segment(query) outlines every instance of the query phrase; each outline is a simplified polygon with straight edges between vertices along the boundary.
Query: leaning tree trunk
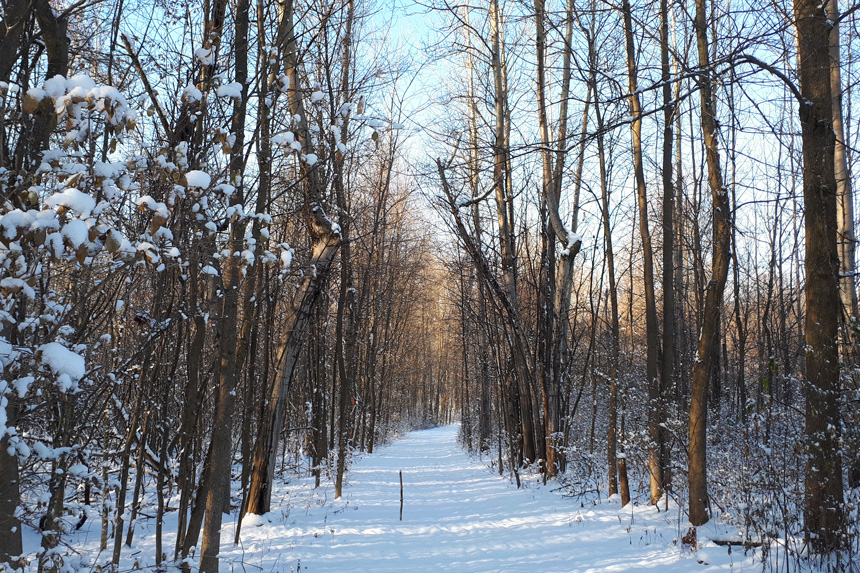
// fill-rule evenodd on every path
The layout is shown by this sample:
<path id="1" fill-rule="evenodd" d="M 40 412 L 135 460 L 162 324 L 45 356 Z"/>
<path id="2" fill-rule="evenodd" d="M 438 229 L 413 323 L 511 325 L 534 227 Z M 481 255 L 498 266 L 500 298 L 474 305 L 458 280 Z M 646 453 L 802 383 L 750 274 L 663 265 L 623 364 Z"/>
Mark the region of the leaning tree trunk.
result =
<path id="1" fill-rule="evenodd" d="M 271 488 L 278 451 L 277 447 L 284 420 L 288 394 L 294 371 L 313 311 L 331 267 L 332 261 L 340 243 L 340 234 L 331 231 L 330 222 L 319 209 L 315 214 L 324 224 L 318 224 L 317 231 L 329 229 L 328 235 L 322 233 L 315 239 L 313 256 L 307 268 L 316 268 L 316 274 L 307 272 L 291 304 L 285 327 L 285 334 L 277 354 L 277 372 L 255 445 L 253 466 L 247 504 L 247 513 L 262 514 L 269 512 L 271 499 Z"/>
<path id="2" fill-rule="evenodd" d="M 522 360 L 515 368 L 522 368 L 522 380 L 529 380 L 532 374 L 527 358 L 523 355 L 528 346 L 528 340 L 516 307 L 509 297 L 506 289 L 491 270 L 490 265 L 479 246 L 470 235 L 460 213 L 461 206 L 457 201 L 454 193 L 448 183 L 446 173 L 447 168 L 438 158 L 436 162 L 445 202 L 450 210 L 456 231 L 472 261 L 480 278 L 487 287 L 488 300 L 503 319 L 508 336 L 508 343 L 514 353 L 519 353 L 519 357 L 515 355 L 512 359 Z M 512 466 L 516 476 L 516 465 L 513 460 L 517 457 L 513 435 L 517 421 L 518 389 L 515 382 L 506 383 L 504 377 L 499 381 L 503 387 L 501 394 L 508 394 L 507 399 L 510 407 L 504 408 L 506 425 L 510 441 Z M 495 342 L 493 346 L 500 372 L 503 371 L 500 342 Z"/>
<path id="3" fill-rule="evenodd" d="M 837 179 L 834 167 L 835 140 L 833 122 L 831 83 L 830 24 L 823 3 L 812 0 L 794 0 L 798 53 L 798 72 L 800 81 L 799 112 L 802 130 L 805 233 L 806 315 L 805 319 L 806 369 L 805 389 L 807 454 L 804 511 L 805 526 L 813 552 L 826 553 L 843 545 L 844 506 L 842 478 L 839 362 L 837 341 L 840 311 L 838 234 L 837 213 Z"/>
<path id="4" fill-rule="evenodd" d="M 699 88 L 701 103 L 701 123 L 708 170 L 708 181 L 711 192 L 713 213 L 713 241 L 712 276 L 706 288 L 701 327 L 691 385 L 689 432 L 689 453 L 688 474 L 690 498 L 689 521 L 696 526 L 708 522 L 707 466 L 706 453 L 708 405 L 708 378 L 713 364 L 719 359 L 717 339 L 725 289 L 731 256 L 731 238 L 730 205 L 728 192 L 724 185 L 717 146 L 717 126 L 715 116 L 715 101 L 711 88 L 710 64 L 709 60 L 705 0 L 696 0 L 696 18 L 695 23 L 700 72 Z"/>
<path id="5" fill-rule="evenodd" d="M 313 167 L 302 161 L 300 177 L 304 180 L 305 196 L 304 214 L 313 242 L 311 259 L 307 268 L 316 270 L 306 273 L 290 304 L 284 328 L 285 333 L 277 354 L 277 372 L 259 430 L 254 452 L 254 460 L 247 505 L 247 513 L 262 514 L 269 511 L 279 437 L 283 426 L 288 394 L 296 364 L 305 338 L 312 313 L 331 269 L 332 262 L 340 246 L 341 235 L 323 209 L 322 201 L 324 186 L 320 173 Z M 296 138 L 305 150 L 312 147 L 303 100 L 299 74 L 298 49 L 294 31 L 293 0 L 286 0 L 281 6 L 281 14 L 278 31 L 278 44 L 282 50 L 286 74 L 290 80 L 289 94 L 290 113 L 300 118 Z"/>

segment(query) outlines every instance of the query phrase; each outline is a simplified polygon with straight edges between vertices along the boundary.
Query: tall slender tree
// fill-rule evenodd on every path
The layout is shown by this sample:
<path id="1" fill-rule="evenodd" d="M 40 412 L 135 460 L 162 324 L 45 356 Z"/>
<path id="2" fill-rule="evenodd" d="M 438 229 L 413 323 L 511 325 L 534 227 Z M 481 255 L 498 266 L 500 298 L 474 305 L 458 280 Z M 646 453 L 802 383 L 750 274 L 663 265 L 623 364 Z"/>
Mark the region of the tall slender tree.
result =
<path id="1" fill-rule="evenodd" d="M 217 573 L 219 566 L 218 554 L 220 550 L 222 516 L 225 509 L 229 509 L 231 493 L 230 470 L 232 459 L 232 436 L 236 389 L 240 378 L 237 366 L 237 356 L 239 325 L 239 294 L 243 262 L 242 255 L 246 225 L 244 218 L 238 217 L 230 223 L 229 252 L 223 267 L 222 302 L 220 321 L 220 363 L 214 423 L 210 449 L 209 470 L 219 481 L 213 480 L 206 494 L 206 512 L 201 547 L 200 571 L 204 573 Z M 244 180 L 244 137 L 247 107 L 248 55 L 250 19 L 250 0 L 237 0 L 234 14 L 235 36 L 233 42 L 233 55 L 236 81 L 241 87 L 240 97 L 234 100 L 231 133 L 236 137 L 230 150 L 229 179 L 234 189 L 231 198 L 233 206 L 243 207 L 245 198 Z M 213 33 L 223 36 L 223 25 Z M 227 9 L 217 2 L 219 12 Z M 224 19 L 224 14 L 219 13 L 217 18 Z"/>
<path id="2" fill-rule="evenodd" d="M 566 141 L 569 85 L 571 76 L 569 53 L 563 59 L 561 95 L 562 101 L 557 119 L 559 140 L 555 144 L 559 151 L 553 153 L 546 99 L 546 47 L 547 39 L 545 23 L 546 13 L 544 0 L 534 0 L 536 37 L 538 118 L 542 150 L 543 181 L 542 194 L 549 221 L 547 255 L 550 260 L 542 272 L 545 277 L 540 306 L 543 311 L 543 362 L 540 366 L 540 375 L 545 424 L 546 475 L 552 476 L 557 473 L 557 451 L 554 437 L 561 423 L 560 400 L 560 376 L 557 372 L 561 366 L 561 356 L 555 354 L 564 351 L 555 342 L 561 321 L 566 320 L 569 296 L 565 299 L 564 293 L 570 291 L 569 283 L 572 279 L 572 264 L 581 244 L 581 240 L 576 233 L 568 231 L 559 213 L 561 182 L 564 164 Z M 568 4 L 568 19 L 564 44 L 570 46 L 572 34 L 572 5 Z M 560 277 L 555 278 L 555 266 L 556 240 L 562 244 Z M 579 206 L 575 204 L 573 208 L 575 214 Z M 556 289 L 562 292 L 556 296 Z"/>
<path id="3" fill-rule="evenodd" d="M 840 291 L 849 330 L 845 335 L 856 345 L 856 336 L 849 331 L 858 328 L 857 323 L 860 318 L 855 276 L 856 264 L 856 242 L 853 193 L 850 178 L 848 159 L 848 150 L 843 115 L 843 89 L 841 69 L 840 24 L 839 6 L 837 0 L 832 0 L 825 3 L 826 14 L 832 25 L 830 33 L 831 85 L 833 127 L 836 138 L 834 149 L 834 155 L 837 191 L 837 209 L 838 243 L 841 279 L 840 284 Z"/>
<path id="4" fill-rule="evenodd" d="M 688 475 L 690 497 L 689 506 L 689 519 L 693 525 L 698 526 L 708 522 L 707 465 L 708 389 L 709 375 L 715 362 L 719 360 L 719 347 L 717 343 L 725 288 L 731 256 L 731 208 L 728 190 L 724 185 L 718 148 L 718 130 L 716 118 L 716 100 L 712 88 L 713 80 L 708 41 L 708 25 L 705 0 L 696 0 L 695 24 L 699 69 L 698 83 L 701 105 L 701 128 L 705 149 L 708 183 L 711 192 L 713 241 L 712 275 L 706 286 L 704 306 L 690 393 L 689 448 Z"/>
<path id="5" fill-rule="evenodd" d="M 648 201 L 644 170 L 642 146 L 642 110 L 638 82 L 637 52 L 634 40 L 632 10 L 629 0 L 624 0 L 621 7 L 623 16 L 628 83 L 628 98 L 630 108 L 634 171 L 638 209 L 638 221 L 643 257 L 643 286 L 645 299 L 647 364 L 646 371 L 648 390 L 648 424 L 650 441 L 649 454 L 650 502 L 655 505 L 665 492 L 664 474 L 664 432 L 662 428 L 663 410 L 659 363 L 659 329 L 657 315 L 653 263 L 653 250 L 648 215 Z"/>
<path id="6" fill-rule="evenodd" d="M 663 191 L 662 204 L 662 285 L 663 295 L 661 383 L 660 390 L 661 400 L 666 408 L 670 395 L 669 390 L 674 384 L 676 357 L 676 326 L 674 264 L 675 235 L 674 230 L 675 195 L 673 172 L 673 146 L 674 140 L 673 125 L 676 104 L 672 94 L 669 57 L 670 48 L 669 31 L 669 13 L 667 0 L 660 0 L 660 51 L 663 116 L 662 165 L 661 169 Z M 660 441 L 662 448 L 660 457 L 667 486 L 671 481 L 669 474 L 669 456 L 666 430 L 661 426 L 663 435 Z"/>

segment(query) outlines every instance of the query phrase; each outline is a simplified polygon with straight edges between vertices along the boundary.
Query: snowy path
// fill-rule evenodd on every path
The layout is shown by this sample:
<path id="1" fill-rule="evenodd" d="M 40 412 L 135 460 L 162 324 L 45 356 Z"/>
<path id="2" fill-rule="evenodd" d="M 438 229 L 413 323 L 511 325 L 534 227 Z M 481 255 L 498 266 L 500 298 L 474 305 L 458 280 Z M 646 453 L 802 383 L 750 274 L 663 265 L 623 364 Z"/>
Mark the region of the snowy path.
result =
<path id="1" fill-rule="evenodd" d="M 639 506 L 622 510 L 619 503 L 607 501 L 596 505 L 566 498 L 538 484 L 520 490 L 464 453 L 456 444 L 456 426 L 409 433 L 407 437 L 357 461 L 349 472 L 343 500 L 331 501 L 332 491 L 327 489 L 328 503 L 316 497 L 297 499 L 289 484 L 276 492 L 273 507 L 279 503 L 278 496 L 290 495 L 291 514 L 268 514 L 269 522 L 257 527 L 245 522 L 242 547 L 232 546 L 233 526 L 225 527 L 221 571 L 281 571 L 338 572 L 349 571 L 607 571 L 753 571 L 761 569 L 736 550 L 733 557 L 724 548 L 710 547 L 694 556 L 676 547 L 678 512 L 658 513 L 653 507 Z M 403 470 L 404 498 L 403 521 L 399 521 L 399 470 Z M 704 558 L 709 565 L 696 562 Z"/>

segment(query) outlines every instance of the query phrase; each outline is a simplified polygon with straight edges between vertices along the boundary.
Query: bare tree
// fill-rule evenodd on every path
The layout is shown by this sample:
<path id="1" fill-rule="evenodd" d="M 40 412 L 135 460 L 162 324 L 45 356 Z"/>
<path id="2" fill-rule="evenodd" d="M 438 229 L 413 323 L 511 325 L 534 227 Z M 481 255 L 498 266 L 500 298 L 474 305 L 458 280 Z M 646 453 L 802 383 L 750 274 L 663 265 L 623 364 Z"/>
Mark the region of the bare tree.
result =
<path id="1" fill-rule="evenodd" d="M 663 412 L 659 364 L 659 330 L 657 316 L 653 264 L 653 250 L 648 218 L 648 202 L 643 163 L 642 142 L 642 111 L 638 84 L 637 55 L 634 39 L 632 12 L 629 0 L 624 0 L 621 7 L 624 23 L 628 83 L 635 182 L 637 191 L 640 236 L 642 244 L 646 325 L 647 363 L 646 371 L 648 387 L 648 424 L 650 441 L 649 451 L 650 502 L 655 505 L 664 494 L 666 485 L 664 481 L 664 433 L 661 427 Z"/>
<path id="2" fill-rule="evenodd" d="M 695 24 L 700 74 L 698 83 L 701 105 L 701 126 L 705 149 L 708 178 L 712 201 L 713 240 L 712 275 L 707 284 L 699 340 L 691 385 L 689 435 L 689 481 L 690 501 L 689 520 L 695 527 L 708 521 L 707 467 L 708 381 L 714 363 L 719 360 L 719 345 L 715 342 L 718 335 L 725 288 L 731 256 L 731 208 L 727 189 L 724 185 L 719 156 L 715 105 L 716 101 L 713 94 L 705 0 L 697 0 Z"/>
<path id="3" fill-rule="evenodd" d="M 230 223 L 229 252 L 223 267 L 222 299 L 218 390 L 208 465 L 211 480 L 205 501 L 206 518 L 204 523 L 201 550 L 200 571 L 208 573 L 217 573 L 219 566 L 218 554 L 220 550 L 222 516 L 224 509 L 229 509 L 231 492 L 230 473 L 232 462 L 232 436 L 236 389 L 240 378 L 237 363 L 239 324 L 239 298 L 246 224 L 244 218 L 237 218 Z M 233 46 L 235 69 L 235 81 L 241 85 L 241 96 L 234 100 L 231 133 L 236 136 L 230 151 L 229 179 L 235 186 L 232 196 L 232 205 L 242 207 L 244 203 L 244 140 L 247 106 L 249 23 L 249 0 L 239 0 L 235 6 L 235 36 Z M 216 2 L 213 34 L 219 43 L 223 32 L 223 24 L 226 2 Z"/>
<path id="4" fill-rule="evenodd" d="M 301 172 L 305 193 L 303 210 L 309 232 L 313 241 L 312 254 L 308 267 L 313 272 L 307 272 L 291 302 L 285 336 L 277 351 L 277 372 L 255 447 L 253 469 L 247 505 L 247 513 L 262 514 L 270 510 L 271 490 L 279 439 L 283 425 L 287 397 L 294 372 L 312 314 L 341 242 L 340 231 L 327 216 L 323 202 L 324 182 L 321 174 L 314 166 L 302 161 Z M 299 118 L 296 140 L 301 143 L 303 149 L 313 148 L 304 102 L 297 41 L 295 36 L 294 9 L 293 0 L 288 0 L 281 5 L 277 38 L 285 73 L 289 80 L 288 98 L 291 113 Z"/>

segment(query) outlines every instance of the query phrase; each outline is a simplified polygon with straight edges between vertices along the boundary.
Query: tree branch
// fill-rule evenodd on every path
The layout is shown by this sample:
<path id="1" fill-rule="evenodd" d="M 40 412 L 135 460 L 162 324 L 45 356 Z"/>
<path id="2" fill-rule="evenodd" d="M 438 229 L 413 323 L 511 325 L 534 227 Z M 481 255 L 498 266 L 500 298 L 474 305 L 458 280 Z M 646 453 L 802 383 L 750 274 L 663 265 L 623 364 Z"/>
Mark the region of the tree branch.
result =
<path id="1" fill-rule="evenodd" d="M 780 79 L 789 89 L 802 106 L 808 104 L 808 100 L 804 98 L 799 89 L 785 74 L 773 66 L 764 62 L 757 58 L 748 54 L 741 54 L 736 61 L 748 63 L 758 67 L 770 73 Z"/>
<path id="2" fill-rule="evenodd" d="M 136 53 L 127 35 L 123 31 L 120 35 L 127 52 L 131 58 L 134 66 L 141 78 L 145 89 L 151 100 L 161 123 L 165 133 L 165 137 L 169 137 L 171 131 L 169 123 L 158 101 L 156 93 L 151 85 Z"/>

